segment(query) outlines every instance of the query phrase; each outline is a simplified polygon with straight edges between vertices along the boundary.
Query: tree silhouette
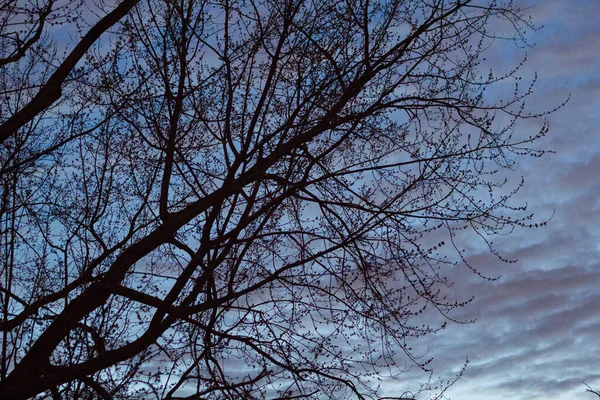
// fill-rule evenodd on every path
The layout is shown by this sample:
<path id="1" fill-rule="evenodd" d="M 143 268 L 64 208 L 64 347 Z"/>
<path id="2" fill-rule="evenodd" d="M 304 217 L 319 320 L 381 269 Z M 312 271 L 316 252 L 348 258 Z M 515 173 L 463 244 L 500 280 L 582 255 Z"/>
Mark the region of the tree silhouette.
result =
<path id="1" fill-rule="evenodd" d="M 479 236 L 500 259 L 488 236 L 533 224 L 526 207 L 511 203 L 521 184 L 507 181 L 519 157 L 542 155 L 529 145 L 548 131 L 544 122 L 535 133 L 522 133 L 518 121 L 541 116 L 526 113 L 523 103 L 534 85 L 518 86 L 517 69 L 500 77 L 479 71 L 485 49 L 508 27 L 510 40 L 522 43 L 524 29 L 533 27 L 516 6 L 493 1 L 239 0 L 123 1 L 116 6 L 48 2 L 22 7 L 15 1 L 1 7 L 0 69 L 1 295 L 2 346 L 0 396 L 16 400 L 35 396 L 59 398 L 244 398 L 377 397 L 379 377 L 400 377 L 406 360 L 428 370 L 431 361 L 412 352 L 412 340 L 445 327 L 422 325 L 418 316 L 431 307 L 445 316 L 471 299 L 448 298 L 447 266 L 462 265 L 480 274 L 463 256 L 463 229 Z M 514 92 L 497 103 L 489 101 L 485 90 L 514 83 Z"/>
<path id="2" fill-rule="evenodd" d="M 589 385 L 584 382 L 582 383 L 587 387 L 586 392 L 588 392 L 597 396 L 600 397 L 600 391 L 593 390 Z"/>

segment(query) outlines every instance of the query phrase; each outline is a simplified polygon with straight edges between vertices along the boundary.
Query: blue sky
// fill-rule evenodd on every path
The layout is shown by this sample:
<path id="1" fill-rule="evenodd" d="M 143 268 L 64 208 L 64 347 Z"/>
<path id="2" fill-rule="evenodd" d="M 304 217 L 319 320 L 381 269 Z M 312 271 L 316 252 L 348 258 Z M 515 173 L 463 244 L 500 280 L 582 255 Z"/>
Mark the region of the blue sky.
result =
<path id="1" fill-rule="evenodd" d="M 523 175 L 527 184 L 517 197 L 520 202 L 526 202 L 540 221 L 552 218 L 546 227 L 538 229 L 522 229 L 494 239 L 497 248 L 506 258 L 520 260 L 513 264 L 504 264 L 475 242 L 469 249 L 467 260 L 485 275 L 500 278 L 492 282 L 480 278 L 465 268 L 458 268 L 451 273 L 457 298 L 475 297 L 474 301 L 451 316 L 459 320 L 477 319 L 474 324 L 451 324 L 438 334 L 423 337 L 414 345 L 425 358 L 434 357 L 434 378 L 452 379 L 468 358 L 469 362 L 463 376 L 445 394 L 451 400 L 546 400 L 595 399 L 594 395 L 586 393 L 582 381 L 600 390 L 600 50 L 600 0 L 514 0 L 518 4 L 527 5 L 534 22 L 544 28 L 528 34 L 533 48 L 515 50 L 510 43 L 498 42 L 489 52 L 486 68 L 493 67 L 497 73 L 507 72 L 527 54 L 527 62 L 519 72 L 525 82 L 532 80 L 537 72 L 538 79 L 534 93 L 528 100 L 527 107 L 536 112 L 552 109 L 569 99 L 568 104 L 549 116 L 550 133 L 535 145 L 556 152 L 540 158 L 521 158 L 516 176 Z M 407 389 L 414 390 L 427 376 L 415 366 L 406 365 L 410 369 L 395 383 L 386 382 L 381 386 L 395 396 Z M 533 120 L 524 122 L 523 129 L 539 127 L 541 123 Z M 418 400 L 427 398 L 425 392 Z"/>
<path id="2" fill-rule="evenodd" d="M 518 4 L 532 7 L 527 11 L 542 29 L 528 33 L 532 48 L 517 49 L 510 43 L 497 42 L 487 55 L 487 67 L 492 67 L 497 75 L 510 70 L 527 54 L 527 62 L 518 73 L 526 83 L 538 75 L 534 93 L 527 102 L 529 110 L 538 112 L 555 108 L 570 97 L 568 104 L 549 116 L 550 133 L 537 143 L 537 147 L 556 151 L 541 158 L 521 158 L 516 176 L 523 175 L 527 184 L 515 200 L 527 203 L 540 221 L 553 217 L 546 227 L 539 229 L 522 229 L 494 239 L 497 248 L 507 259 L 519 259 L 517 263 L 505 264 L 475 243 L 470 247 L 469 261 L 485 275 L 502 277 L 494 282 L 483 280 L 466 269 L 456 269 L 453 276 L 457 298 L 475 296 L 475 301 L 451 316 L 460 320 L 476 319 L 475 324 L 451 324 L 438 334 L 424 337 L 413 345 L 427 358 L 434 357 L 434 378 L 452 379 L 468 357 L 469 363 L 463 377 L 445 393 L 452 400 L 543 400 L 594 399 L 593 395 L 585 393 L 583 382 L 600 389 L 600 234 L 600 178 L 600 8 L 600 0 L 514 0 Z M 408 371 L 396 383 L 386 382 L 381 386 L 395 396 L 407 389 L 415 390 L 428 376 L 407 363 Z M 537 131 L 542 122 L 532 120 L 520 125 L 524 130 Z M 426 400 L 428 392 L 417 397 Z"/>
<path id="3" fill-rule="evenodd" d="M 445 395 L 451 399 L 466 400 L 540 400 L 595 399 L 594 395 L 586 392 L 582 381 L 600 389 L 600 140 L 600 0 L 539 0 L 535 2 L 516 2 L 532 6 L 528 12 L 543 29 L 528 34 L 535 46 L 520 53 L 499 43 L 489 62 L 497 67 L 514 63 L 527 52 L 527 62 L 519 74 L 526 80 L 538 73 L 538 82 L 527 106 L 537 111 L 555 107 L 571 95 L 568 105 L 549 116 L 551 132 L 539 142 L 539 147 L 557 151 L 541 158 L 521 159 L 517 173 L 525 176 L 526 186 L 519 196 L 541 220 L 553 216 L 548 225 L 541 229 L 524 229 L 494 240 L 506 257 L 520 260 L 514 264 L 505 265 L 487 253 L 472 252 L 469 259 L 490 276 L 503 275 L 499 280 L 491 283 L 457 270 L 455 290 L 474 295 L 475 301 L 453 316 L 464 319 L 477 318 L 476 324 L 452 325 L 441 333 L 422 339 L 422 350 L 435 358 L 435 377 L 452 378 L 452 373 L 458 371 L 468 355 L 469 363 L 464 375 Z M 423 376 L 413 369 L 405 375 L 405 383 Z"/>

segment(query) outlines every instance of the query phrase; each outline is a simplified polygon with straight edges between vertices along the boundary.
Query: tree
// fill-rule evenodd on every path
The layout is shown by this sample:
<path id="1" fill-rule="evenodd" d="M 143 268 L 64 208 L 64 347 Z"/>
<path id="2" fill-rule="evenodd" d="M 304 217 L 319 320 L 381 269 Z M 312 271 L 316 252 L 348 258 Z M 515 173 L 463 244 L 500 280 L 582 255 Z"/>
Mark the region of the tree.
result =
<path id="1" fill-rule="evenodd" d="M 531 224 L 531 214 L 511 199 L 523 182 L 511 186 L 506 178 L 519 157 L 542 155 L 529 145 L 548 131 L 545 123 L 531 135 L 517 129 L 518 121 L 542 116 L 527 114 L 523 102 L 533 86 L 519 87 L 515 70 L 505 75 L 481 74 L 482 53 L 499 34 L 487 32 L 490 25 L 511 29 L 510 41 L 523 42 L 524 29 L 533 27 L 516 6 L 493 1 L 239 0 L 123 1 L 117 5 L 99 4 L 97 9 L 49 0 L 42 6 L 8 2 L 2 6 L 0 139 L 1 143 L 2 345 L 0 396 L 17 400 L 34 396 L 60 398 L 184 398 L 316 397 L 321 392 L 336 398 L 377 396 L 377 377 L 402 374 L 398 361 L 408 359 L 426 370 L 431 362 L 412 353 L 411 341 L 445 326 L 421 326 L 418 316 L 431 307 L 445 316 L 471 299 L 446 298 L 446 266 L 463 265 L 480 273 L 463 258 L 458 232 L 466 228 L 483 239 L 501 261 L 488 236 Z M 485 95 L 488 88 L 508 83 L 516 81 L 513 95 L 495 103 Z"/>
<path id="2" fill-rule="evenodd" d="M 597 396 L 600 397 L 600 391 L 593 390 L 591 387 L 584 382 L 582 383 L 587 387 L 586 392 L 588 392 Z"/>

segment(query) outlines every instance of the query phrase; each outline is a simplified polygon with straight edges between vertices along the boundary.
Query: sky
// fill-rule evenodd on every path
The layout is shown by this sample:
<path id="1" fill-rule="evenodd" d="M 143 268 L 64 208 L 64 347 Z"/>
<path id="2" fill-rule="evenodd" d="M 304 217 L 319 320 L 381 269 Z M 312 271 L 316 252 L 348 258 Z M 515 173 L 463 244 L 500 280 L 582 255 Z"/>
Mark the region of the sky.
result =
<path id="1" fill-rule="evenodd" d="M 425 336 L 413 344 L 426 358 L 434 357 L 434 383 L 438 378 L 453 379 L 468 358 L 469 363 L 462 376 L 444 395 L 453 400 L 548 400 L 595 399 L 582 382 L 600 390 L 600 71 L 600 0 L 515 0 L 517 4 L 527 5 L 534 22 L 544 27 L 527 35 L 533 48 L 517 50 L 510 43 L 496 43 L 486 61 L 497 72 L 506 72 L 520 62 L 527 52 L 527 61 L 518 74 L 526 81 L 539 77 L 527 105 L 533 112 L 553 109 L 569 98 L 567 105 L 548 116 L 551 132 L 535 146 L 556 151 L 541 158 L 521 158 L 515 175 L 523 175 L 526 185 L 515 199 L 527 203 L 540 222 L 552 218 L 546 227 L 538 229 L 522 229 L 493 240 L 505 258 L 519 260 L 513 264 L 503 264 L 484 248 L 473 246 L 468 257 L 470 263 L 485 275 L 500 278 L 492 282 L 480 278 L 464 268 L 453 271 L 454 288 L 462 298 L 476 297 L 473 302 L 451 315 L 458 320 L 477 319 L 474 324 L 451 324 L 438 334 Z M 424 379 L 424 373 L 414 366 L 397 383 L 387 382 L 382 386 L 391 395 L 397 395 L 407 389 L 415 389 Z M 541 125 L 538 120 L 521 126 L 535 131 Z M 427 392 L 417 398 L 426 400 Z"/>
<path id="2" fill-rule="evenodd" d="M 504 63 L 513 64 L 527 52 L 527 62 L 519 73 L 524 79 L 532 79 L 537 71 L 538 79 L 534 94 L 526 105 L 534 110 L 552 109 L 571 96 L 566 106 L 549 116 L 550 133 L 538 143 L 538 147 L 556 151 L 541 158 L 521 159 L 517 173 L 524 176 L 526 185 L 517 198 L 526 202 L 540 220 L 552 217 L 547 226 L 540 229 L 521 229 L 508 236 L 493 239 L 505 257 L 520 260 L 514 264 L 503 264 L 486 252 L 474 250 L 468 259 L 486 274 L 501 278 L 491 283 L 472 274 L 456 271 L 454 289 L 476 297 L 473 302 L 452 316 L 459 319 L 476 319 L 475 324 L 451 325 L 439 334 L 420 339 L 421 350 L 434 358 L 434 377 L 452 378 L 468 357 L 469 363 L 462 377 L 444 394 L 452 400 L 540 400 L 595 399 L 595 395 L 586 392 L 585 382 L 593 388 L 600 389 L 600 46 L 600 0 L 537 0 L 528 11 L 535 23 L 544 27 L 528 36 L 535 47 L 520 52 L 502 44 L 496 46 L 490 63 L 501 68 Z M 403 378 L 405 382 L 424 379 L 419 371 L 412 369 Z"/>
<path id="3" fill-rule="evenodd" d="M 552 218 L 546 227 L 538 229 L 522 229 L 494 240 L 503 257 L 519 260 L 513 264 L 503 264 L 485 249 L 473 247 L 467 259 L 484 274 L 501 277 L 491 283 L 463 269 L 457 269 L 452 277 L 461 297 L 475 296 L 474 301 L 451 316 L 457 320 L 477 319 L 474 324 L 451 324 L 438 334 L 423 337 L 414 345 L 427 357 L 434 357 L 434 378 L 452 379 L 468 359 L 469 363 L 463 375 L 444 395 L 453 400 L 547 400 L 595 399 L 582 382 L 600 390 L 600 0 L 515 0 L 519 4 L 532 5 L 528 11 L 535 23 L 544 27 L 528 36 L 534 47 L 515 52 L 513 45 L 497 43 L 487 62 L 500 71 L 516 65 L 527 52 L 527 61 L 519 73 L 526 81 L 538 76 L 534 92 L 526 106 L 535 111 L 552 109 L 569 99 L 565 106 L 547 117 L 550 123 L 550 133 L 537 143 L 537 147 L 556 151 L 541 158 L 522 158 L 515 174 L 524 176 L 526 185 L 516 198 L 528 204 L 540 221 Z M 413 366 L 397 384 L 387 383 L 391 395 L 395 388 L 412 388 L 424 379 L 422 372 Z"/>
<path id="4" fill-rule="evenodd" d="M 523 175 L 527 184 L 516 199 L 527 203 L 540 222 L 552 218 L 546 227 L 538 229 L 523 229 L 493 240 L 505 258 L 519 260 L 513 264 L 503 264 L 486 249 L 473 246 L 467 259 L 484 274 L 501 277 L 491 283 L 459 267 L 451 277 L 456 283 L 455 289 L 462 298 L 475 297 L 473 302 L 451 315 L 457 320 L 477 319 L 474 324 L 451 324 L 438 334 L 425 336 L 413 345 L 427 357 L 434 357 L 434 381 L 439 377 L 451 380 L 468 358 L 469 362 L 463 375 L 444 395 L 453 400 L 546 400 L 595 399 L 582 382 L 600 390 L 600 71 L 600 0 L 516 0 L 517 4 L 531 5 L 528 12 L 542 29 L 529 33 L 528 38 L 534 47 L 517 51 L 508 43 L 497 43 L 486 61 L 498 72 L 508 72 L 527 52 L 527 62 L 519 72 L 525 82 L 539 76 L 534 91 L 527 104 L 533 112 L 552 109 L 569 99 L 565 106 L 547 117 L 550 123 L 550 133 L 537 143 L 537 147 L 556 151 L 541 158 L 521 158 L 516 175 Z M 398 396 L 397 388 L 415 388 L 424 378 L 423 373 L 413 366 L 397 383 L 388 382 L 381 387 Z M 541 122 L 532 120 L 521 127 L 535 131 Z"/>

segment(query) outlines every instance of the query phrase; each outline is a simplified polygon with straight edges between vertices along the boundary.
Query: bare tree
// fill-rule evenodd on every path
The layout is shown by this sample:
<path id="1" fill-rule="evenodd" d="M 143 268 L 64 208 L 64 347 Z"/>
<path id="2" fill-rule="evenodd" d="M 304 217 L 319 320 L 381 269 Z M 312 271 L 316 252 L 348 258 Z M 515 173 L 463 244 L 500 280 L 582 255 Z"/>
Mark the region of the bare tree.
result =
<path id="1" fill-rule="evenodd" d="M 600 391 L 593 390 L 589 385 L 584 382 L 581 382 L 587 387 L 586 392 L 588 392 L 597 396 L 600 397 Z"/>
<path id="2" fill-rule="evenodd" d="M 466 229 L 479 236 L 503 262 L 488 236 L 532 224 L 528 210 L 511 202 L 522 181 L 511 187 L 507 178 L 519 157 L 542 155 L 529 145 L 548 131 L 545 123 L 534 133 L 518 131 L 518 121 L 541 116 L 526 113 L 523 103 L 533 86 L 519 87 L 515 70 L 501 77 L 479 71 L 483 52 L 501 32 L 487 32 L 491 23 L 518 44 L 531 24 L 511 2 L 456 0 L 232 0 L 124 1 L 91 9 L 77 3 L 49 1 L 29 9 L 16 0 L 2 7 L 0 152 L 1 162 L 2 345 L 0 395 L 4 398 L 244 398 L 377 397 L 379 376 L 401 376 L 404 359 L 428 370 L 431 361 L 413 354 L 411 341 L 446 326 L 423 326 L 417 317 L 430 307 L 445 316 L 471 299 L 447 298 L 446 266 L 462 265 L 480 273 L 462 257 L 459 232 Z M 494 104 L 484 94 L 488 88 L 513 83 L 514 94 Z M 71 50 L 60 53 L 67 44 L 65 31 L 75 40 Z"/>

